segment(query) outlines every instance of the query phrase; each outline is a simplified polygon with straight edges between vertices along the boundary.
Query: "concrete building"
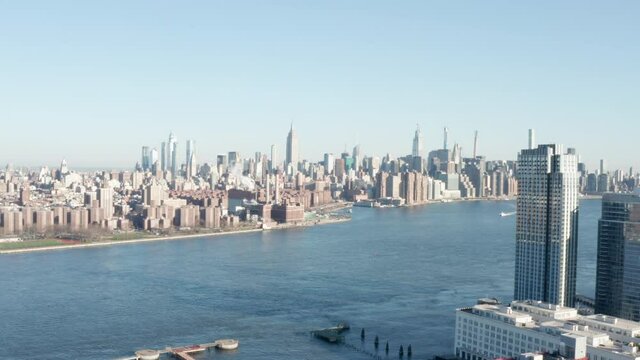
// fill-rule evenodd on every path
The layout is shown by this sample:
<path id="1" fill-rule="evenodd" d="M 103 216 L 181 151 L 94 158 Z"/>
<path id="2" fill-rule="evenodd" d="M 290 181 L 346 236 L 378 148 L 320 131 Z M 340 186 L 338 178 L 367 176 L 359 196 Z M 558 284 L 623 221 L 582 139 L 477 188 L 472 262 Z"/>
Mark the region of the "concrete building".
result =
<path id="1" fill-rule="evenodd" d="M 388 172 L 379 172 L 376 176 L 376 185 L 375 198 L 382 198 L 387 196 L 387 185 L 389 174 Z"/>
<path id="2" fill-rule="evenodd" d="M 386 190 L 387 192 L 386 197 L 393 198 L 400 198 L 401 196 L 402 184 L 402 179 L 400 175 L 391 175 L 387 177 L 387 183 Z"/>
<path id="3" fill-rule="evenodd" d="M 486 189 L 488 188 L 488 184 L 485 183 L 484 178 L 486 166 L 485 165 L 485 158 L 482 156 L 476 156 L 472 158 L 468 158 L 464 159 L 464 172 L 467 176 L 472 185 L 475 191 L 474 197 L 483 197 L 487 196 Z"/>
<path id="4" fill-rule="evenodd" d="M 162 204 L 163 200 L 167 199 L 168 195 L 162 186 L 155 181 L 145 187 L 143 195 L 144 203 L 145 206 L 158 206 Z"/>
<path id="5" fill-rule="evenodd" d="M 462 198 L 475 198 L 476 196 L 476 190 L 472 182 L 468 176 L 468 175 L 464 174 L 460 174 L 459 183 L 459 188 L 461 195 Z"/>
<path id="6" fill-rule="evenodd" d="M 0 234 L 5 235 L 13 235 L 15 230 L 15 216 L 16 212 L 9 210 L 4 210 L 0 212 L 0 226 L 2 230 Z"/>
<path id="7" fill-rule="evenodd" d="M 610 189 L 610 179 L 609 175 L 605 173 L 601 173 L 597 178 L 597 192 L 600 193 L 604 193 L 609 191 Z"/>
<path id="8" fill-rule="evenodd" d="M 516 254 L 514 299 L 519 300 L 539 300 L 564 306 L 573 306 L 575 300 L 576 268 L 578 229 L 577 225 L 578 213 L 578 186 L 577 155 L 564 153 L 560 145 L 541 145 L 534 149 L 524 149 L 519 153 L 517 169 L 518 187 L 516 230 Z"/>
<path id="9" fill-rule="evenodd" d="M 604 194 L 602 201 L 602 216 L 598 224 L 598 250 L 596 292 L 596 312 L 619 317 L 636 321 L 640 321 L 640 191 L 633 194 Z"/>
<path id="10" fill-rule="evenodd" d="M 113 218 L 114 212 L 114 207 L 113 202 L 114 192 L 112 188 L 108 187 L 103 187 L 97 190 L 97 199 L 99 203 L 99 208 L 104 209 L 104 218 L 109 219 Z"/>
<path id="11" fill-rule="evenodd" d="M 203 222 L 203 227 L 211 229 L 216 229 L 220 228 L 221 224 L 222 210 L 219 206 L 208 206 L 202 210 L 201 219 Z"/>
<path id="12" fill-rule="evenodd" d="M 271 210 L 271 218 L 275 221 L 279 223 L 301 223 L 304 219 L 304 209 L 302 205 L 298 204 L 291 204 L 285 203 L 283 204 L 276 204 L 272 205 Z"/>
<path id="13" fill-rule="evenodd" d="M 456 310 L 456 323 L 454 352 L 458 358 L 469 360 L 491 360 L 499 358 L 521 359 L 523 354 L 533 353 L 564 357 L 570 359 L 615 360 L 640 360 L 640 350 L 636 342 L 640 334 L 640 323 L 601 315 L 580 316 L 576 309 L 539 302 L 525 301 L 515 301 L 508 305 L 484 303 Z"/>
<path id="14" fill-rule="evenodd" d="M 185 205 L 177 208 L 175 219 L 176 221 L 175 225 L 181 228 L 191 228 L 200 225 L 200 214 L 199 207 L 194 205 Z"/>
<path id="15" fill-rule="evenodd" d="M 341 158 L 336 158 L 334 162 L 334 174 L 335 176 L 338 180 L 338 182 L 342 182 L 344 180 L 345 174 L 345 160 Z"/>

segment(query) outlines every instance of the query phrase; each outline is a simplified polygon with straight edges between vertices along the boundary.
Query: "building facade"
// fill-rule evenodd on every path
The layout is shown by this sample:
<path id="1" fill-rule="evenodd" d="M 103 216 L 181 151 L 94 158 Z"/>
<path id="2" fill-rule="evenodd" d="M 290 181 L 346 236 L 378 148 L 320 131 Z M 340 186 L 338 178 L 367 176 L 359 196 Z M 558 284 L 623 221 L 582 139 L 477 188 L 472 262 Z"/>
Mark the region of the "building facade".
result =
<path id="1" fill-rule="evenodd" d="M 578 236 L 578 187 L 577 156 L 571 151 L 564 154 L 560 145 L 541 145 L 536 148 L 522 150 L 518 157 L 517 173 L 518 187 L 516 230 L 516 256 L 514 298 L 518 300 L 537 300 L 564 306 L 573 306 L 575 300 L 577 244 Z"/>
<path id="2" fill-rule="evenodd" d="M 633 194 L 604 194 L 602 201 L 602 216 L 598 224 L 598 251 L 596 289 L 596 312 L 619 317 L 636 321 L 640 321 L 640 191 Z"/>

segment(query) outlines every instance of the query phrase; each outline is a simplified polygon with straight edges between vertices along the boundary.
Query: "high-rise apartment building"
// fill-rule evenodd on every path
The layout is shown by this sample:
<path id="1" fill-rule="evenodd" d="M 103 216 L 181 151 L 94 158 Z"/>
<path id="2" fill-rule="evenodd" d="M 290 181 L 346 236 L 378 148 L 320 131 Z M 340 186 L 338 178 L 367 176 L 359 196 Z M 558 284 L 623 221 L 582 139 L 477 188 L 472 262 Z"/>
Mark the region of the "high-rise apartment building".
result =
<path id="1" fill-rule="evenodd" d="M 633 194 L 604 194 L 602 201 L 602 214 L 598 224 L 598 251 L 595 308 L 596 312 L 636 321 L 640 321 L 640 191 Z"/>
<path id="2" fill-rule="evenodd" d="M 144 189 L 143 198 L 145 206 L 160 206 L 163 200 L 167 199 L 168 196 L 167 193 L 157 181 L 154 181 L 148 185 Z"/>
<path id="3" fill-rule="evenodd" d="M 575 299 L 577 245 L 578 237 L 578 185 L 577 158 L 575 154 L 563 153 L 561 145 L 541 145 L 534 149 L 524 149 L 519 153 L 517 166 L 518 188 L 516 230 L 516 254 L 514 299 L 519 300 L 536 300 L 563 306 L 573 306 Z"/>
<path id="4" fill-rule="evenodd" d="M 97 190 L 97 199 L 99 203 L 99 208 L 104 210 L 104 215 L 105 219 L 112 219 L 114 212 L 113 200 L 114 192 L 112 188 L 105 184 L 104 186 Z"/>

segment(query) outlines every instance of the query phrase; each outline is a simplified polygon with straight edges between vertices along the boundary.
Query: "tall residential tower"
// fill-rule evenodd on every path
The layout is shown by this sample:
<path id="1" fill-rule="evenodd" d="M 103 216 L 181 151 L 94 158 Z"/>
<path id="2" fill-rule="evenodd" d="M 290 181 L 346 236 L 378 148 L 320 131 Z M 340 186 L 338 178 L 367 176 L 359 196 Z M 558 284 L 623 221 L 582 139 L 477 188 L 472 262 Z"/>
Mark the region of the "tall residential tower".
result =
<path id="1" fill-rule="evenodd" d="M 420 157 L 424 156 L 424 142 L 421 130 L 419 125 L 418 124 L 414 135 L 412 150 L 412 156 L 415 157 Z"/>
<path id="2" fill-rule="evenodd" d="M 636 321 L 640 321 L 640 191 L 633 194 L 604 194 L 602 201 L 602 214 L 598 224 L 598 251 L 595 312 Z"/>
<path id="3" fill-rule="evenodd" d="M 561 145 L 541 145 L 534 149 L 524 149 L 519 153 L 517 170 L 518 188 L 516 230 L 515 296 L 515 300 L 535 300 L 565 306 L 573 306 L 575 301 L 577 244 L 578 238 L 578 186 L 577 157 L 573 152 L 564 154 Z"/>

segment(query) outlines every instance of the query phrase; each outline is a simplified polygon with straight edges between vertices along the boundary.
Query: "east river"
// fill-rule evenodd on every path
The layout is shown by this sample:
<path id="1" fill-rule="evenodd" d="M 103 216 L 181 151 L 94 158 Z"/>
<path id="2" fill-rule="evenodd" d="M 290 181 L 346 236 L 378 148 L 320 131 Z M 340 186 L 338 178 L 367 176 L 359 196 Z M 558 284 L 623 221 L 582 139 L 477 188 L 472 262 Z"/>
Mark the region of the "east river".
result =
<path id="1" fill-rule="evenodd" d="M 515 216 L 500 217 L 500 212 L 514 212 L 514 202 L 472 201 L 393 209 L 372 209 L 354 208 L 351 222 L 306 228 L 206 238 L 7 255 L 0 256 L 0 359 L 110 359 L 131 356 L 135 350 L 202 343 L 222 338 L 240 339 L 239 350 L 227 353 L 212 351 L 197 355 L 196 359 L 371 359 L 367 352 L 374 353 L 373 338 L 378 334 L 381 345 L 379 354 L 384 358 L 383 345 L 389 340 L 391 358 L 397 359 L 398 346 L 412 344 L 413 359 L 426 359 L 435 354 L 452 353 L 455 308 L 474 304 L 479 297 L 497 297 L 508 302 L 513 290 Z M 600 215 L 600 200 L 585 200 L 580 203 L 578 283 L 578 293 L 593 297 L 595 280 L 597 221 Z M 347 346 L 331 345 L 310 337 L 309 330 L 337 325 L 341 321 L 348 321 L 353 329 L 347 333 Z M 360 328 L 365 328 L 367 336 L 363 344 L 360 340 Z"/>

